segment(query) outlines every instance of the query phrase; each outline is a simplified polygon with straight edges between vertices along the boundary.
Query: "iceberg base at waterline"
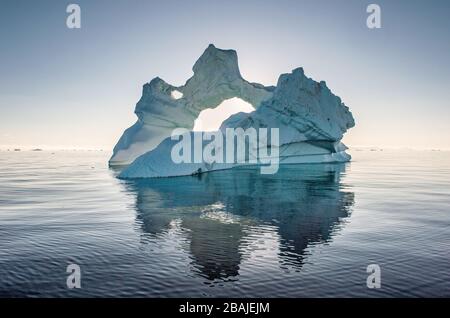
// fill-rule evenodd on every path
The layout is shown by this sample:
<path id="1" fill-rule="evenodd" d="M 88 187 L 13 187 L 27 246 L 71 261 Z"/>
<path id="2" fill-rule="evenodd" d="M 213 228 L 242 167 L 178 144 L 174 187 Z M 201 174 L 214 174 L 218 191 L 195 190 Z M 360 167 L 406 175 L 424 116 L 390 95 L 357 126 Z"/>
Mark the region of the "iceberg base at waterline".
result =
<path id="1" fill-rule="evenodd" d="M 345 152 L 346 148 L 341 142 L 329 143 L 298 142 L 281 145 L 275 152 L 275 147 L 269 146 L 267 150 L 268 156 L 261 157 L 256 155 L 253 159 L 249 154 L 244 162 L 226 162 L 224 154 L 219 162 L 212 162 L 207 160 L 184 162 L 178 163 L 173 160 L 172 151 L 178 141 L 167 138 L 156 149 L 143 155 L 138 158 L 130 165 L 121 171 L 119 178 L 125 179 L 144 178 L 167 177 L 194 175 L 207 172 L 229 169 L 244 166 L 259 168 L 262 174 L 272 174 L 278 171 L 279 165 L 294 164 L 317 163 L 327 163 L 346 162 L 351 159 L 350 155 Z M 203 141 L 203 150 L 208 146 L 208 141 Z M 190 132 L 192 136 L 200 132 Z M 223 145 L 224 152 L 226 152 L 226 144 Z M 193 147 L 189 153 L 194 153 Z M 234 158 L 237 158 L 235 151 Z"/>

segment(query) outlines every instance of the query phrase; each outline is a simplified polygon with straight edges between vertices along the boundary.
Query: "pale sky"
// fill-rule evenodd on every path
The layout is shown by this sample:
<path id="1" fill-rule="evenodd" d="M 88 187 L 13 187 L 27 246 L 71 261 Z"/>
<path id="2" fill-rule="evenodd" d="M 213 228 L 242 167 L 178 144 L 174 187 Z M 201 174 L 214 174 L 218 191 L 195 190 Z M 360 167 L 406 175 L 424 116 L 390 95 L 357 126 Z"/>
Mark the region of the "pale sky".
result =
<path id="1" fill-rule="evenodd" d="M 404 147 L 450 149 L 450 2 L 444 0 L 424 1 L 378 1 L 374 0 L 322 1 L 215 0 L 113 1 L 94 0 L 86 1 L 0 1 L 0 145 L 10 147 L 92 147 L 111 149 L 125 129 L 135 122 L 134 108 L 141 95 L 142 85 L 157 76 L 174 85 L 182 85 L 192 74 L 191 67 L 210 42 L 218 47 L 237 50 L 241 73 L 246 80 L 274 86 L 279 75 L 300 66 L 304 68 L 306 75 L 318 81 L 325 80 L 332 91 L 349 106 L 356 120 L 356 126 L 347 133 L 343 141 L 350 146 Z M 374 30 L 366 27 L 366 8 L 369 3 L 380 4 L 382 12 L 382 28 Z M 71 30 L 66 27 L 66 5 L 77 2 L 81 8 L 81 29 Z"/>

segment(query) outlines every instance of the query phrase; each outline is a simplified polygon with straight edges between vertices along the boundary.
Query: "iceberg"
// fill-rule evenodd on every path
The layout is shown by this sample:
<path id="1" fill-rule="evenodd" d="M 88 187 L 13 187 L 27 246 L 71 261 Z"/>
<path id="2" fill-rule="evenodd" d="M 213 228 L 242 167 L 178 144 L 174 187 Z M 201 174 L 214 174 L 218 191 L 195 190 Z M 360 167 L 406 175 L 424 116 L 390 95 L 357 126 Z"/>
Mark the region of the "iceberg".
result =
<path id="1" fill-rule="evenodd" d="M 142 178 L 190 175 L 209 171 L 229 169 L 246 163 L 208 162 L 176 163 L 171 157 L 171 151 L 178 141 L 171 138 L 174 129 L 183 128 L 190 131 L 187 135 L 193 138 L 200 132 L 191 132 L 195 120 L 203 109 L 216 107 L 225 100 L 237 97 L 253 105 L 255 111 L 248 113 L 236 113 L 222 123 L 219 131 L 224 134 L 227 129 L 279 129 L 279 142 L 275 145 L 270 145 L 277 155 L 280 164 L 346 162 L 352 158 L 346 152 L 347 148 L 341 141 L 346 131 L 356 124 L 349 109 L 338 96 L 333 94 L 324 81 L 317 82 L 306 76 L 302 68 L 295 69 L 290 73 L 280 75 L 276 86 L 266 86 L 256 83 L 251 83 L 242 78 L 239 70 L 236 50 L 221 50 L 211 44 L 193 66 L 194 75 L 181 87 L 172 86 L 158 77 L 144 85 L 142 96 L 136 106 L 137 122 L 126 130 L 115 147 L 113 155 L 110 160 L 110 165 L 129 165 L 120 173 L 119 178 Z M 204 146 L 210 141 L 200 139 Z"/>

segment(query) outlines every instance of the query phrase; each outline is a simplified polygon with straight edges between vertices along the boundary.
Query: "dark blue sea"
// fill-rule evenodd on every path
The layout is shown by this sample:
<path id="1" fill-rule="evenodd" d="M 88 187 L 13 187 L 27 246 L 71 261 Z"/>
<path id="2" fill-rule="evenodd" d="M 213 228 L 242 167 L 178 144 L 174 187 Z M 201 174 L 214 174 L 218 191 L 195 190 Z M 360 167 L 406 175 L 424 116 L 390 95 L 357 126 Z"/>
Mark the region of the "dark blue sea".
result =
<path id="1" fill-rule="evenodd" d="M 210 173 L 197 176 L 129 181 L 116 179 L 118 171 L 107 168 L 110 153 L 99 151 L 0 151 L 0 297 L 337 297 L 450 297 L 450 152 L 440 151 L 362 149 L 351 149 L 353 160 L 346 164 L 284 165 L 276 175 L 261 175 L 259 169 L 245 168 Z M 68 264 L 78 264 L 81 270 L 81 289 L 69 289 L 66 284 Z M 366 286 L 368 264 L 378 264 L 381 270 L 381 289 L 371 289 Z"/>

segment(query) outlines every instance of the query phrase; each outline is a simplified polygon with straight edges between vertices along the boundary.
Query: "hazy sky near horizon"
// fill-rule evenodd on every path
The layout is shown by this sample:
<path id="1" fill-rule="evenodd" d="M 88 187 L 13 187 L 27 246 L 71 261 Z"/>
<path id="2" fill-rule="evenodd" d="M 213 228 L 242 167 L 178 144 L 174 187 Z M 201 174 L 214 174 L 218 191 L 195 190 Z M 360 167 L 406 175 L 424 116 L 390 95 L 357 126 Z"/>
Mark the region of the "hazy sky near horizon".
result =
<path id="1" fill-rule="evenodd" d="M 111 149 L 124 130 L 135 122 L 134 108 L 141 95 L 142 85 L 157 75 L 173 85 L 182 85 L 192 74 L 192 66 L 210 42 L 221 48 L 237 50 L 241 73 L 246 80 L 275 86 L 279 75 L 300 66 L 304 68 L 306 75 L 318 81 L 325 80 L 332 91 L 349 106 L 356 120 L 356 127 L 350 130 L 343 140 L 348 144 L 385 147 L 450 148 L 450 2 L 445 0 L 421 1 L 370 1 L 358 0 L 338 1 L 198 0 L 131 1 L 76 0 L 70 1 L 0 1 L 0 146 L 97 147 Z M 380 4 L 382 11 L 382 29 L 366 28 L 366 6 L 371 3 Z M 81 8 L 81 29 L 67 29 L 66 24 L 68 3 L 78 3 Z"/>

